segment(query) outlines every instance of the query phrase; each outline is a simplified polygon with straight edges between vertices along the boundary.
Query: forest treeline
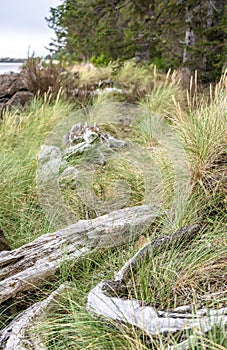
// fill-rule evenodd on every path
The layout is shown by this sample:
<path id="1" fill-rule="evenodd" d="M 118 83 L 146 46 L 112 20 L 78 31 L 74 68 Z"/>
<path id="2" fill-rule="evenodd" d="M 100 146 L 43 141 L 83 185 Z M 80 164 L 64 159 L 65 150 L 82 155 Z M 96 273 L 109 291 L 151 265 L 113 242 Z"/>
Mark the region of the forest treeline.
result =
<path id="1" fill-rule="evenodd" d="M 50 45 L 51 50 L 62 57 L 73 60 L 92 60 L 96 62 L 105 64 L 112 60 L 134 58 L 138 61 L 146 61 L 156 64 L 159 69 L 174 69 L 182 67 L 192 72 L 197 69 L 203 82 L 209 82 L 217 80 L 226 65 L 226 18 L 226 0 L 116 0 L 87 0 L 64 0 L 59 6 L 50 8 L 50 16 L 46 19 L 50 27 L 54 29 L 57 37 Z"/>

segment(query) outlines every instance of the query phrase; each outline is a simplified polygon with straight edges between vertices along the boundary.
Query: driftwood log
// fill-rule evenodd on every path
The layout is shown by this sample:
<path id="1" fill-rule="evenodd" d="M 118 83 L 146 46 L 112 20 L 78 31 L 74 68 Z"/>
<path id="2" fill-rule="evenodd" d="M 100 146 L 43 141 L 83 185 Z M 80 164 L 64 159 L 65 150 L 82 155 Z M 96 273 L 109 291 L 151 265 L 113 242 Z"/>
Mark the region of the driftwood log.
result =
<path id="1" fill-rule="evenodd" d="M 53 292 L 44 300 L 36 303 L 31 306 L 23 312 L 18 315 L 11 323 L 0 332 L 0 349 L 9 350 L 26 350 L 30 349 L 35 350 L 45 350 L 46 348 L 36 328 L 35 328 L 39 319 L 46 315 L 49 309 L 55 301 L 57 297 L 61 294 L 68 288 L 68 284 L 62 284 L 58 289 Z"/>
<path id="2" fill-rule="evenodd" d="M 148 259 L 151 252 L 153 256 L 161 250 L 183 245 L 195 237 L 199 230 L 199 225 L 193 225 L 179 230 L 167 237 L 164 237 L 149 243 L 138 251 L 122 268 L 116 275 L 114 280 L 100 282 L 88 295 L 87 304 L 87 308 L 88 312 L 94 315 L 104 317 L 108 319 L 133 325 L 140 329 L 147 335 L 155 335 L 180 331 L 185 330 L 198 329 L 200 335 L 205 333 L 214 327 L 214 325 L 219 326 L 227 324 L 227 308 L 216 309 L 203 309 L 193 312 L 191 306 L 185 306 L 179 307 L 173 310 L 160 311 L 153 307 L 144 305 L 141 300 L 131 299 L 123 299 L 117 296 L 125 291 L 125 282 L 130 272 L 135 271 L 137 264 L 143 259 Z M 181 350 L 186 349 L 190 347 L 190 341 L 196 337 L 191 336 L 178 345 L 169 348 Z"/>
<path id="3" fill-rule="evenodd" d="M 6 251 L 0 252 L 0 304 L 10 298 L 15 297 L 17 293 L 33 289 L 51 279 L 61 265 L 63 261 L 72 261 L 80 257 L 82 257 L 98 248 L 107 248 L 124 244 L 140 235 L 153 222 L 157 215 L 157 210 L 152 209 L 150 206 L 145 205 L 136 207 L 123 209 L 107 214 L 91 220 L 82 220 L 76 223 L 56 232 L 43 235 L 34 241 L 19 248 L 12 251 Z"/>
<path id="4" fill-rule="evenodd" d="M 209 330 L 215 325 L 227 324 L 227 308 L 222 308 L 217 310 L 213 309 L 205 309 L 197 310 L 197 313 L 190 312 L 190 306 L 187 311 L 180 307 L 170 311 L 159 311 L 151 306 L 144 306 L 141 301 L 134 299 L 123 299 L 116 297 L 110 297 L 106 295 L 104 291 L 105 287 L 105 283 L 101 282 L 88 294 L 87 310 L 92 314 L 104 317 L 114 320 L 130 324 L 139 328 L 149 335 L 156 335 L 168 332 L 176 332 L 180 330 L 189 330 L 193 328 L 198 328 L 203 334 Z"/>
<path id="5" fill-rule="evenodd" d="M 182 342 L 171 347 L 170 350 L 179 350 L 188 349 L 193 341 L 209 330 L 215 325 L 220 326 L 227 323 L 227 308 L 223 308 L 218 310 L 203 308 L 205 309 L 197 310 L 196 315 L 190 306 L 179 307 L 173 310 L 159 311 L 151 306 L 144 306 L 138 299 L 126 300 L 106 295 L 111 291 L 117 294 L 128 275 L 130 271 L 135 270 L 138 262 L 142 259 L 148 259 L 151 251 L 153 255 L 161 250 L 183 245 L 195 236 L 199 230 L 199 226 L 195 225 L 178 230 L 170 236 L 161 238 L 149 243 L 131 258 L 116 275 L 114 280 L 110 281 L 104 281 L 99 284 L 88 294 L 87 309 L 90 313 L 136 326 L 148 335 L 153 335 L 168 332 L 175 332 L 182 329 L 187 330 L 194 328 L 199 330 L 198 335 L 192 335 Z M 63 284 L 46 299 L 33 305 L 21 313 L 6 327 L 0 333 L 0 349 L 9 350 L 25 350 L 29 349 L 38 350 L 46 350 L 46 346 L 37 331 L 36 327 L 39 322 L 46 314 L 58 295 L 70 288 L 70 284 Z M 105 223 L 105 231 L 107 235 L 107 228 L 110 222 L 107 218 L 111 217 L 113 221 L 111 227 L 116 226 L 113 232 L 116 232 L 119 219 L 127 213 L 127 218 L 130 219 L 130 227 L 141 232 L 141 222 L 137 214 L 143 216 L 143 222 L 149 225 L 153 218 L 150 207 L 137 207 L 136 213 L 131 209 L 127 209 L 106 215 L 98 219 Z M 118 227 L 119 232 L 128 232 L 126 222 Z M 112 246 L 112 240 L 107 244 L 105 238 L 99 246 Z M 92 225 L 93 229 L 97 229 L 97 225 Z M 101 237 L 105 237 L 104 231 Z M 119 238 L 117 242 L 123 242 Z M 87 246 L 90 248 L 93 244 Z M 118 218 L 117 222 L 115 214 Z M 129 238 L 128 234 L 125 235 Z"/>

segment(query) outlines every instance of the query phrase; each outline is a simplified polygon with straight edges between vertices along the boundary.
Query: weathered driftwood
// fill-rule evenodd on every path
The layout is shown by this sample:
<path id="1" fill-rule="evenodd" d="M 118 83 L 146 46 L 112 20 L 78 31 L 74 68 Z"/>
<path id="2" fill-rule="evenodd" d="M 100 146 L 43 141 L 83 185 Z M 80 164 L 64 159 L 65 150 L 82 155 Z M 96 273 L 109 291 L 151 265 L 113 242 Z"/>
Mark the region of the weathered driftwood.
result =
<path id="1" fill-rule="evenodd" d="M 178 230 L 169 236 L 161 237 L 150 242 L 143 247 L 128 261 L 126 263 L 122 268 L 115 276 L 114 280 L 106 281 L 103 287 L 107 293 L 114 293 L 114 295 L 119 294 L 121 290 L 125 288 L 125 281 L 127 277 L 131 272 L 135 270 L 137 265 L 140 261 L 148 259 L 151 253 L 153 256 L 162 250 L 167 249 L 171 249 L 175 248 L 180 245 L 183 246 L 195 237 L 198 232 L 200 228 L 197 224 L 185 227 Z"/>
<path id="2" fill-rule="evenodd" d="M 196 343 L 196 341 L 200 340 L 200 336 L 199 338 L 198 335 L 190 335 L 187 339 L 175 345 L 171 346 L 170 346 L 168 350 L 188 350 L 192 348 L 191 345 Z"/>
<path id="3" fill-rule="evenodd" d="M 123 290 L 125 290 L 125 280 L 129 273 L 136 268 L 138 262 L 149 257 L 150 251 L 154 255 L 160 250 L 185 244 L 197 234 L 200 226 L 194 225 L 179 230 L 172 235 L 154 241 L 141 248 L 122 268 L 116 275 L 114 280 L 101 282 L 88 294 L 87 305 L 87 309 L 90 313 L 110 319 L 130 324 L 139 328 L 149 335 L 155 335 L 168 332 L 175 332 L 181 330 L 199 329 L 201 333 L 205 333 L 215 325 L 219 326 L 223 324 L 227 323 L 227 308 L 223 308 L 218 310 L 210 309 L 201 309 L 193 313 L 190 307 L 179 307 L 171 311 L 159 311 L 151 306 L 145 306 L 141 301 L 134 299 L 121 299 L 118 295 Z M 188 340 L 182 343 L 182 347 L 177 347 L 177 349 L 184 349 L 185 345 L 190 344 Z"/>
<path id="4" fill-rule="evenodd" d="M 65 291 L 69 285 L 63 283 L 58 289 L 50 294 L 44 301 L 38 302 L 34 304 L 23 312 L 18 315 L 11 323 L 0 332 L 0 349 L 9 350 L 26 350 L 30 349 L 37 350 L 45 350 L 46 348 L 35 327 L 39 319 L 47 314 L 49 308 L 55 302 L 55 298 Z"/>
<path id="5" fill-rule="evenodd" d="M 0 304 L 11 297 L 15 297 L 18 292 L 34 289 L 36 286 L 44 284 L 47 280 L 51 278 L 59 268 L 63 261 L 72 261 L 89 253 L 97 248 L 105 248 L 122 245 L 141 234 L 154 220 L 157 215 L 157 210 L 152 209 L 150 206 L 145 205 L 131 208 L 128 208 L 113 212 L 91 220 L 82 220 L 76 223 L 56 232 L 45 234 L 32 242 L 12 251 L 6 251 L 0 252 Z"/>
<path id="6" fill-rule="evenodd" d="M 188 330 L 194 328 L 200 329 L 201 332 L 204 333 L 211 329 L 215 325 L 219 326 L 224 323 L 227 323 L 227 308 L 223 308 L 218 310 L 210 309 L 204 310 L 200 310 L 195 314 L 186 312 L 182 313 L 175 310 L 171 312 L 166 311 L 166 312 L 156 310 L 153 306 L 144 306 L 141 301 L 134 299 L 123 299 L 115 297 L 110 297 L 105 294 L 103 290 L 105 283 L 101 282 L 89 293 L 87 303 L 87 309 L 90 313 L 110 319 L 130 324 L 137 327 L 146 333 L 151 335 L 155 335 L 168 332 L 175 332 L 181 330 Z"/>

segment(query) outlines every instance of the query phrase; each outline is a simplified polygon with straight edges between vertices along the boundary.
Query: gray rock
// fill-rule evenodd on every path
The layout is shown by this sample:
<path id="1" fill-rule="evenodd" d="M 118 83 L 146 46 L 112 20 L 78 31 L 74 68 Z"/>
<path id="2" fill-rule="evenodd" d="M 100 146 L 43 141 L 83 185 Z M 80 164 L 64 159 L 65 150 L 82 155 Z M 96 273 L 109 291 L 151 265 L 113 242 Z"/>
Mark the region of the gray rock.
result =
<path id="1" fill-rule="evenodd" d="M 31 92 L 27 91 L 18 91 L 7 101 L 6 106 L 13 107 L 22 107 L 30 103 L 34 96 Z"/>
<path id="2" fill-rule="evenodd" d="M 12 97 L 16 92 L 20 91 L 24 91 L 28 90 L 25 82 L 21 74 L 17 73 L 12 73 L 14 74 L 6 74 L 0 75 L 0 99 L 2 98 L 6 98 L 8 99 Z"/>
<path id="3" fill-rule="evenodd" d="M 18 73 L 14 73 L 10 74 L 6 74 L 0 75 L 0 118 L 2 118 L 5 111 L 8 108 L 14 107 L 19 108 L 24 106 L 31 101 L 34 95 L 30 92 L 28 90 L 26 83 L 23 78 L 22 74 Z"/>

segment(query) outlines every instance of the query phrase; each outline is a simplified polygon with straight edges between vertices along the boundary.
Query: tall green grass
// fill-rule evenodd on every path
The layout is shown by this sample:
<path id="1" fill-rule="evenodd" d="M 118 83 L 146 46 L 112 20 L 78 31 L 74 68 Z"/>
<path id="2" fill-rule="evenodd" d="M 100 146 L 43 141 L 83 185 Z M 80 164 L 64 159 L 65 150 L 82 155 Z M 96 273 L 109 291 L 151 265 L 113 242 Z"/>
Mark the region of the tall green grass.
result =
<path id="1" fill-rule="evenodd" d="M 23 112 L 6 113 L 0 124 L 0 221 L 0 225 L 8 240 L 11 247 L 15 248 L 33 240 L 38 236 L 49 231 L 51 229 L 40 206 L 37 193 L 36 186 L 37 154 L 39 153 L 41 144 L 44 142 L 48 134 L 56 124 L 72 112 L 72 106 L 68 103 L 62 101 L 59 94 L 55 102 L 50 102 L 51 96 L 46 94 L 44 99 L 35 99 L 27 110 Z"/>

